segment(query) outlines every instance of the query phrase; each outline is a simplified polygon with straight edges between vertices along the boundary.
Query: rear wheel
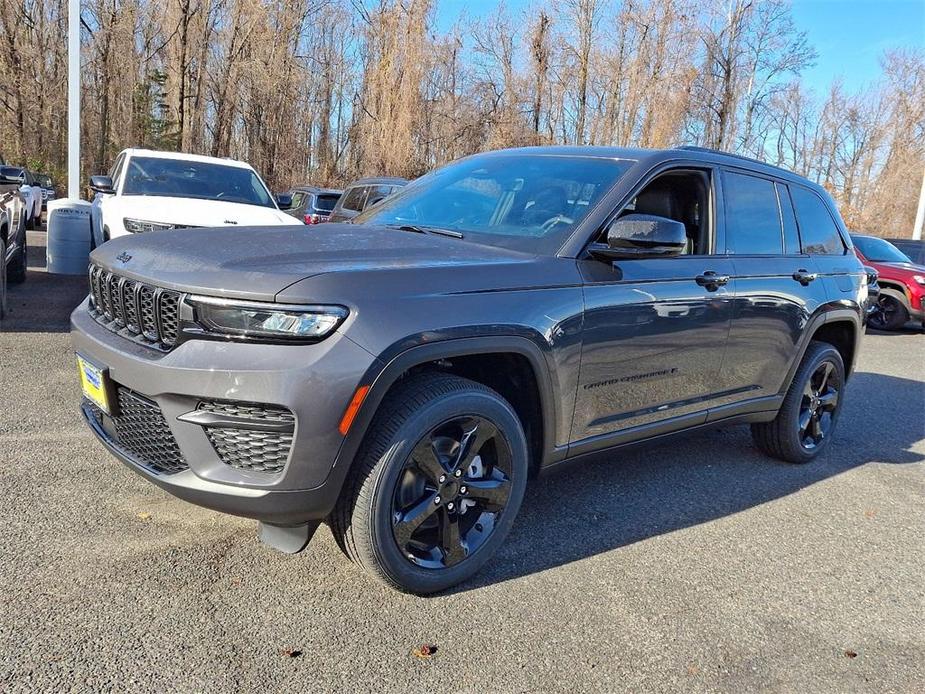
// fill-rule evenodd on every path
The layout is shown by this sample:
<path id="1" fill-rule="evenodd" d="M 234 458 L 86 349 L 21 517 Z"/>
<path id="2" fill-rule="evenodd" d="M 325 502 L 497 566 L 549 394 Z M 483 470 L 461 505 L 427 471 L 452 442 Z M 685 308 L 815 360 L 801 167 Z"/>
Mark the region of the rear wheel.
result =
<path id="1" fill-rule="evenodd" d="M 831 344 L 813 341 L 809 346 L 791 384 L 777 417 L 772 422 L 753 424 L 751 430 L 756 445 L 766 453 L 784 461 L 794 463 L 806 463 L 818 455 L 829 443 L 840 413 L 845 379 L 845 367 L 840 353 Z"/>
<path id="2" fill-rule="evenodd" d="M 19 249 L 9 265 L 7 278 L 9 283 L 14 284 L 19 284 L 25 281 L 27 276 L 27 236 L 24 228 L 21 233 L 21 243 Z"/>
<path id="3" fill-rule="evenodd" d="M 411 378 L 383 402 L 358 456 L 352 476 L 331 519 L 332 530 L 345 553 L 380 580 L 397 589 L 418 594 L 427 594 L 443 590 L 470 578 L 495 552 L 508 534 L 523 497 L 527 475 L 527 447 L 522 427 L 510 404 L 491 389 L 466 379 L 440 374 L 427 374 Z"/>
<path id="4" fill-rule="evenodd" d="M 888 294 L 882 294 L 878 297 L 875 309 L 868 318 L 869 325 L 875 329 L 888 331 L 899 330 L 909 321 L 909 314 L 902 302 L 898 299 Z"/>
<path id="5" fill-rule="evenodd" d="M 4 239 L 0 235 L 0 321 L 6 316 L 7 308 L 7 278 L 6 273 L 7 269 L 6 258 L 6 244 Z"/>

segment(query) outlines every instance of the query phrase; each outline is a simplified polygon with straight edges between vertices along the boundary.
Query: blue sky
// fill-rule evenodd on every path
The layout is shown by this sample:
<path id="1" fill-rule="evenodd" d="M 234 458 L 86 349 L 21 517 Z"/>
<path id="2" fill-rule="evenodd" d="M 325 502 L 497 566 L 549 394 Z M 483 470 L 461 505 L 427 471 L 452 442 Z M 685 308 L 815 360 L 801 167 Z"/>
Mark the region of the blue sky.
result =
<path id="1" fill-rule="evenodd" d="M 879 76 L 879 57 L 885 49 L 893 47 L 925 47 L 925 0 L 793 0 L 793 17 L 798 27 L 807 32 L 809 40 L 818 53 L 817 66 L 804 73 L 805 83 L 819 92 L 824 92 L 834 77 L 841 76 L 847 88 L 853 91 L 869 84 Z M 470 16 L 485 16 L 497 8 L 500 0 L 438 0 L 438 26 L 444 30 L 464 11 Z M 514 13 L 537 3 L 530 0 L 506 0 L 507 7 Z"/>

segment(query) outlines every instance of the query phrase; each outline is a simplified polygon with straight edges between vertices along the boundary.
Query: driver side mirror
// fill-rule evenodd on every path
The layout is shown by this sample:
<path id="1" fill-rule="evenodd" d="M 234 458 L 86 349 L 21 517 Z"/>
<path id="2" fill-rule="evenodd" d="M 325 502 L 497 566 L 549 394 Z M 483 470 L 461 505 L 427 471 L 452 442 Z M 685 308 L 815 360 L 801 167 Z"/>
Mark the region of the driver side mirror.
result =
<path id="1" fill-rule="evenodd" d="M 282 210 L 292 209 L 293 204 L 293 195 L 286 193 L 281 193 L 276 196 L 277 206 Z"/>
<path id="2" fill-rule="evenodd" d="M 687 244 L 687 236 L 684 224 L 665 217 L 641 214 L 629 214 L 613 221 L 607 230 L 607 247 L 592 247 L 592 252 L 608 259 L 654 257 L 668 257 L 682 254 Z"/>
<path id="3" fill-rule="evenodd" d="M 114 184 L 112 180 L 109 176 L 101 175 L 96 175 L 90 177 L 90 188 L 97 193 L 108 194 L 115 194 Z"/>

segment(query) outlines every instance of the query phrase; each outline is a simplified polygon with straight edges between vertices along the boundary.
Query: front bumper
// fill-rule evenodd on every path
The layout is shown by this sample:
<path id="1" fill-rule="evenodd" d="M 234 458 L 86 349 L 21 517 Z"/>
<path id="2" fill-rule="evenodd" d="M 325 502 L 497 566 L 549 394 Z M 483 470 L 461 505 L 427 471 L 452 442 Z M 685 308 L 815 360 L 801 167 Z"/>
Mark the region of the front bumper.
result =
<path id="1" fill-rule="evenodd" d="M 376 359 L 339 333 L 315 345 L 273 345 L 191 340 L 165 353 L 134 343 L 99 324 L 87 311 L 86 301 L 72 313 L 72 340 L 76 352 L 106 370 L 113 383 L 155 403 L 189 468 L 170 474 L 156 471 L 137 458 L 98 422 L 86 401 L 81 409 L 90 427 L 111 453 L 139 474 L 179 498 L 211 509 L 281 525 L 297 524 L 326 517 L 336 502 L 345 473 L 344 469 L 331 474 L 343 441 L 337 425 L 364 373 Z M 292 442 L 283 470 L 273 473 L 236 468 L 218 453 L 202 424 L 177 419 L 194 411 L 205 400 L 272 405 L 290 410 L 295 420 Z"/>

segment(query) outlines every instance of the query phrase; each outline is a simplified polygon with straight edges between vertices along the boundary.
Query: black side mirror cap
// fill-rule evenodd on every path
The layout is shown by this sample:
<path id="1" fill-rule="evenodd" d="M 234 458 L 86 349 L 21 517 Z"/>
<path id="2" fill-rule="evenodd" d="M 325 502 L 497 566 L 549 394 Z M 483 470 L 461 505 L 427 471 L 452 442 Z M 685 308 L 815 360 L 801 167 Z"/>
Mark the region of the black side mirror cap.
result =
<path id="1" fill-rule="evenodd" d="M 607 260 L 623 258 L 668 257 L 682 254 L 687 244 L 686 226 L 676 220 L 652 215 L 630 214 L 614 220 L 607 229 L 607 245 L 596 244 L 589 248 L 592 255 Z"/>
<path id="2" fill-rule="evenodd" d="M 113 194 L 117 191 L 115 191 L 112 179 L 108 176 L 102 175 L 96 175 L 90 177 L 90 188 L 98 193 L 109 194 Z"/>

